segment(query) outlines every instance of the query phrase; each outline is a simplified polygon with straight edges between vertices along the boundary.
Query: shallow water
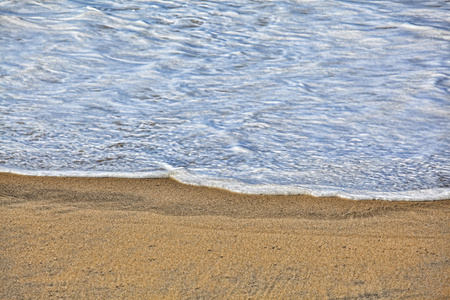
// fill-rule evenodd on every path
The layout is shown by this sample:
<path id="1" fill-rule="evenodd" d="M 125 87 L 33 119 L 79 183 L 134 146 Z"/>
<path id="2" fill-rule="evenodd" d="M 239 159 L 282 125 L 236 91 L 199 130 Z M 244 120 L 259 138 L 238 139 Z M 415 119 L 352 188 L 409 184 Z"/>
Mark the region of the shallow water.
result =
<path id="1" fill-rule="evenodd" d="M 142 177 L 171 177 L 186 183 L 218 187 L 246 193 L 335 195 L 354 199 L 423 200 L 450 199 L 450 3 L 446 1 L 188 1 L 135 1 L 114 1 L 1 1 L 0 9 L 0 171 L 41 175 Z"/>

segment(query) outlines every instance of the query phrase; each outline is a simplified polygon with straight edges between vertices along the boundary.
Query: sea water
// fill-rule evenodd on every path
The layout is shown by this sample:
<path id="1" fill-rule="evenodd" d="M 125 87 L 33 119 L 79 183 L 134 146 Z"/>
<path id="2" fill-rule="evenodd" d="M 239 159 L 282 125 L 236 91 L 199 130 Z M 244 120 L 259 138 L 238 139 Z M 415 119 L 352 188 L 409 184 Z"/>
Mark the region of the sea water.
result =
<path id="1" fill-rule="evenodd" d="M 417 200 L 450 199 L 450 2 L 443 0 L 375 0 L 197 1 L 84 1 L 58 0 L 50 1 L 0 1 L 0 171 L 34 175 L 135 177 L 140 178 L 170 177 L 185 183 L 222 188 L 237 192 L 259 194 L 309 194 L 319 196 L 339 196 L 354 199 Z"/>

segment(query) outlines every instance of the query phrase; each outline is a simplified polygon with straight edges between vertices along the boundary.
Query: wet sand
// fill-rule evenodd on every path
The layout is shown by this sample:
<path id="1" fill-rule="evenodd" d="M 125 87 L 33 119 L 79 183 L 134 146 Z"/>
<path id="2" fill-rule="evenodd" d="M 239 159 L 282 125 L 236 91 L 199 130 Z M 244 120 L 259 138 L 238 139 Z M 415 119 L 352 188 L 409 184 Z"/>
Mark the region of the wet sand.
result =
<path id="1" fill-rule="evenodd" d="M 270 196 L 237 194 L 217 189 L 188 186 L 169 179 L 60 178 L 23 176 L 0 173 L 0 299 L 107 298 L 182 299 L 186 298 L 249 299 L 448 299 L 450 295 L 450 201 L 418 202 L 357 201 L 335 198 L 318 198 L 307 196 Z"/>

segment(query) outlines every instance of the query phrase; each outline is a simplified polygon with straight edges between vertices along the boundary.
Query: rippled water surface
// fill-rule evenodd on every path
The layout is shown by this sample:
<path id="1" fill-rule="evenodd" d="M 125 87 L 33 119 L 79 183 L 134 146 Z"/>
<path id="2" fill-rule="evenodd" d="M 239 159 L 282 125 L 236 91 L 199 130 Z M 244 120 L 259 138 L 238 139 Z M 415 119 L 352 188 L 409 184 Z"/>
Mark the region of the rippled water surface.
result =
<path id="1" fill-rule="evenodd" d="M 450 198 L 450 1 L 340 1 L 336 0 L 278 1 L 56 1 L 1 1 L 0 9 L 0 171 L 42 175 L 109 176 L 128 177 L 171 177 L 186 183 L 219 187 L 245 193 L 336 195 L 357 199 L 433 200 Z"/>

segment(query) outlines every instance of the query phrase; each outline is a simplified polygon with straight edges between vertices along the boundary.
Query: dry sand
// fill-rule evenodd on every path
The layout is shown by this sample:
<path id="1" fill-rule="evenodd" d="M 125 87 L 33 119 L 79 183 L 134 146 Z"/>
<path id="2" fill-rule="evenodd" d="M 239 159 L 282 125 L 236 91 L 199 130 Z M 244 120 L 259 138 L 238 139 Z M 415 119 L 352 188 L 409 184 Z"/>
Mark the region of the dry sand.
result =
<path id="1" fill-rule="evenodd" d="M 355 201 L 336 198 L 318 198 L 306 196 L 254 196 L 237 194 L 215 189 L 187 186 L 168 179 L 116 179 L 31 177 L 0 173 L 0 299 L 78 298 L 213 299 L 449 299 L 450 243 L 450 201 L 420 202 Z"/>

